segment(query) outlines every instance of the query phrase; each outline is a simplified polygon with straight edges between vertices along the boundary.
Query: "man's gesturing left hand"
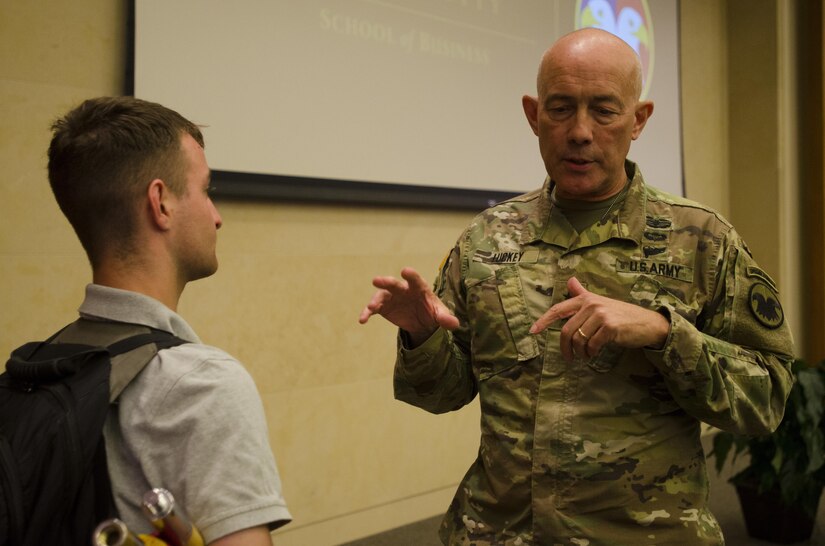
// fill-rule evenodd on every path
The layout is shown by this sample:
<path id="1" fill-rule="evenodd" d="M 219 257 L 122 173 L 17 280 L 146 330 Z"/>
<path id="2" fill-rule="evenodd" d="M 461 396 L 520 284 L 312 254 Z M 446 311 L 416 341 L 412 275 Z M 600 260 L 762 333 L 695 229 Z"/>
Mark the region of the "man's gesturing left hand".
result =
<path id="1" fill-rule="evenodd" d="M 568 362 L 577 357 L 589 358 L 598 354 L 602 347 L 609 343 L 625 348 L 639 348 L 643 347 L 662 348 L 671 328 L 667 318 L 660 313 L 632 304 L 597 295 L 586 290 L 576 278 L 572 276 L 567 283 L 570 298 L 553 306 L 532 325 L 530 332 L 534 334 L 541 332 L 558 319 L 568 319 L 561 331 L 560 347 L 563 356 Z"/>

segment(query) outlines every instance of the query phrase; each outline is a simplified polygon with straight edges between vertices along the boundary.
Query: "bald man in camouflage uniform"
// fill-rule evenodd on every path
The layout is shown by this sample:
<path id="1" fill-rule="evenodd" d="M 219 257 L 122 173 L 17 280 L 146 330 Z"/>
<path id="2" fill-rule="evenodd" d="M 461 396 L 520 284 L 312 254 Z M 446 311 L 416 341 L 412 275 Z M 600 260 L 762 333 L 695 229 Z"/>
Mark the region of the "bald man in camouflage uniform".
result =
<path id="1" fill-rule="evenodd" d="M 400 327 L 394 389 L 397 398 L 435 413 L 457 410 L 479 395 L 481 407 L 481 443 L 478 457 L 461 484 L 441 527 L 441 540 L 447 545 L 723 545 L 721 529 L 707 507 L 708 483 L 700 436 L 701 421 L 738 434 L 771 433 L 781 420 L 792 380 L 789 368 L 794 350 L 774 282 L 754 261 L 744 242 L 725 219 L 706 207 L 646 186 L 639 168 L 625 159 L 631 142 L 639 136 L 654 106 L 639 99 L 642 72 L 633 50 L 607 32 L 589 29 L 563 36 L 543 57 L 539 72 L 537 97 L 522 98 L 527 119 L 536 135 L 549 176 L 541 189 L 499 204 L 477 216 L 448 256 L 432 291 L 422 277 L 407 267 L 400 278 L 378 277 L 372 281 L 379 290 L 361 314 L 361 322 L 378 313 Z"/>

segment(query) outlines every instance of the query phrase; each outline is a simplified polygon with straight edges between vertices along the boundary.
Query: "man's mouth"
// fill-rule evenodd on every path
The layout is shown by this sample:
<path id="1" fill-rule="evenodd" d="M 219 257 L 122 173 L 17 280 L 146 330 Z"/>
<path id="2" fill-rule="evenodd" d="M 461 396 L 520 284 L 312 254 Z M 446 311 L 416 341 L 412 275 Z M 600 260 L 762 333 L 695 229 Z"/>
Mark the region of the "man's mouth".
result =
<path id="1" fill-rule="evenodd" d="M 564 162 L 567 166 L 568 169 L 585 171 L 583 170 L 589 170 L 591 166 L 594 162 L 591 160 L 582 158 L 574 157 L 568 157 L 570 158 L 565 158 Z"/>

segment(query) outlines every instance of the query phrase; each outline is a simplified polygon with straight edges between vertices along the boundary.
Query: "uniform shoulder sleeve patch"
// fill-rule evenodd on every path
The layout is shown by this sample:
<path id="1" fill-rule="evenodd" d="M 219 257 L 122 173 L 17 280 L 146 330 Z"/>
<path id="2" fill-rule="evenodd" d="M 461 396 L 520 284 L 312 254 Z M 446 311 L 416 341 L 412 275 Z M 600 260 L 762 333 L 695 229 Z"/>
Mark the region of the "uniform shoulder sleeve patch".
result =
<path id="1" fill-rule="evenodd" d="M 764 281 L 773 291 L 777 291 L 777 286 L 773 279 L 763 270 L 757 267 L 751 266 L 746 267 L 746 276 L 752 278 Z"/>
<path id="2" fill-rule="evenodd" d="M 435 294 L 439 294 L 443 288 L 446 281 L 446 273 L 449 266 L 450 261 L 452 257 L 452 250 L 445 255 L 440 264 L 438 270 L 438 274 L 433 286 Z"/>
<path id="3" fill-rule="evenodd" d="M 753 315 L 760 324 L 770 329 L 775 329 L 782 325 L 784 321 L 784 313 L 778 298 L 773 290 L 765 282 L 757 281 L 751 287 L 749 293 L 749 307 Z"/>

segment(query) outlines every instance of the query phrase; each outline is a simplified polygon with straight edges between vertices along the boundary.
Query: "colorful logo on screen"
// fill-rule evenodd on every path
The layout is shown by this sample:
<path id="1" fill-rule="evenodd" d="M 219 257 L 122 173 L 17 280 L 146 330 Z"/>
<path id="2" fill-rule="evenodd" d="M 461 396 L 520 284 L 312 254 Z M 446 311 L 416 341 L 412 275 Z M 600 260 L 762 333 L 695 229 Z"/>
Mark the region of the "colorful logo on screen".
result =
<path id="1" fill-rule="evenodd" d="M 653 23 L 647 0 L 577 0 L 575 29 L 592 27 L 599 28 L 610 32 L 621 38 L 635 50 L 641 59 L 643 72 L 643 84 L 642 99 L 647 98 L 653 73 L 654 59 Z"/>

